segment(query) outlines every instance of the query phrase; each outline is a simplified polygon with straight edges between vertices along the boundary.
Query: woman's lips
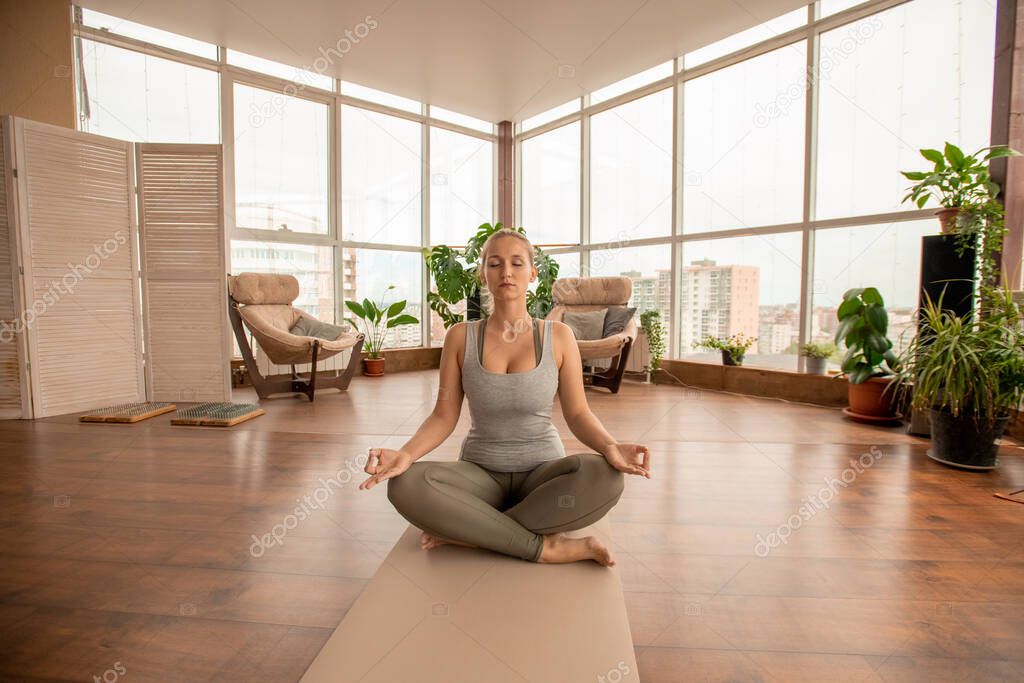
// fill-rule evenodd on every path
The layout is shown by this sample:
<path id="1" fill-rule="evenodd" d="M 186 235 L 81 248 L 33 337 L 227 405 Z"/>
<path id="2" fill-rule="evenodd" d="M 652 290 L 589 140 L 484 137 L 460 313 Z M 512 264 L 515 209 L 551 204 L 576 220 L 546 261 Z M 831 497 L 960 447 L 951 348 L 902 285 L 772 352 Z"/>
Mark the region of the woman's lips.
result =
<path id="1" fill-rule="evenodd" d="M 503 287 L 508 287 L 513 286 L 513 283 L 503 283 L 503 284 L 499 286 Z"/>

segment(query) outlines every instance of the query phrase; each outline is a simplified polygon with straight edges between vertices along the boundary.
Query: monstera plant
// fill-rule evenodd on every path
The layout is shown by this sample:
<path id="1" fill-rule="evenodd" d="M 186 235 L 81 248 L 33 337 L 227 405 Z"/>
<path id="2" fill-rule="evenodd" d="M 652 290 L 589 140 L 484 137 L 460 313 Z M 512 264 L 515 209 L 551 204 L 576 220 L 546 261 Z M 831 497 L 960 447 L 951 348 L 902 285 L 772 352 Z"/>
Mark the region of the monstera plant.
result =
<path id="1" fill-rule="evenodd" d="M 477 275 L 481 248 L 490 235 L 503 228 L 503 223 L 499 222 L 493 225 L 486 223 L 480 225 L 462 250 L 442 244 L 421 250 L 437 290 L 427 293 L 428 306 L 440 316 L 446 328 L 466 318 L 475 319 L 481 316 L 481 292 Z M 553 306 L 552 295 L 552 285 L 558 276 L 559 264 L 539 247 L 534 246 L 535 256 L 534 264 L 538 272 L 538 280 L 536 290 L 527 292 L 527 309 L 533 317 L 544 318 Z M 468 303 L 466 317 L 450 308 L 464 300 Z M 520 227 L 512 228 L 525 235 L 525 230 Z"/>

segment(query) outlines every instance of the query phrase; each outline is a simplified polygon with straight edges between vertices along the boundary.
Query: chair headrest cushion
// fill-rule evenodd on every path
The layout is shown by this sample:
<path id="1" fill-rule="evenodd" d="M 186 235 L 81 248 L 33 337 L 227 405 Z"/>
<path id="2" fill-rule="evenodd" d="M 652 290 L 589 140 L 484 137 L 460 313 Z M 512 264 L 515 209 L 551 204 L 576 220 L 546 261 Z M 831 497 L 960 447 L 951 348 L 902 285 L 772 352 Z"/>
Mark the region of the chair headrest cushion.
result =
<path id="1" fill-rule="evenodd" d="M 552 289 L 553 303 L 571 306 L 585 304 L 626 305 L 632 295 L 632 281 L 629 277 L 621 276 L 612 276 L 608 277 L 581 277 L 559 278 L 553 283 Z"/>
<path id="2" fill-rule="evenodd" d="M 289 274 L 276 274 L 245 272 L 228 277 L 229 293 L 239 303 L 244 305 L 259 304 L 280 304 L 289 305 L 299 296 L 299 285 L 297 279 Z"/>

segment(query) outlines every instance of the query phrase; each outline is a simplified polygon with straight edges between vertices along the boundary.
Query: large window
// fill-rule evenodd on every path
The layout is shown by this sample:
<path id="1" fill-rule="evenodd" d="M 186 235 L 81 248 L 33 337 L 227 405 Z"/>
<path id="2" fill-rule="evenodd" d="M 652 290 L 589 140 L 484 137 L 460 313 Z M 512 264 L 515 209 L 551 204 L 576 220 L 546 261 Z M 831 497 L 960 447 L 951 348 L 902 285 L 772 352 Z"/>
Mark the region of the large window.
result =
<path id="1" fill-rule="evenodd" d="M 663 324 L 667 327 L 671 320 L 671 250 L 659 245 L 635 247 L 624 246 L 592 251 L 590 255 L 590 276 L 626 276 L 632 280 L 632 293 L 628 305 L 637 309 L 634 316 L 639 326 L 640 315 L 649 310 L 660 310 Z"/>
<path id="2" fill-rule="evenodd" d="M 806 66 L 805 42 L 799 42 L 686 82 L 684 88 L 684 163 L 683 220 L 684 232 L 691 233 L 796 222 L 802 220 L 804 133 L 805 109 L 803 103 Z"/>
<path id="3" fill-rule="evenodd" d="M 403 299 L 407 302 L 403 312 L 422 320 L 423 311 L 421 305 L 421 281 L 424 264 L 422 256 L 418 252 L 369 249 L 351 249 L 353 259 L 345 261 L 346 280 L 344 296 L 346 300 L 362 301 L 368 298 L 378 305 L 383 301 L 384 308 Z M 383 348 L 421 346 L 421 326 L 417 324 L 395 326 L 387 331 Z M 346 307 L 344 315 L 351 318 L 353 314 Z M 360 323 L 361 330 L 364 324 Z"/>
<path id="4" fill-rule="evenodd" d="M 432 126 L 430 130 L 430 244 L 465 245 L 480 224 L 493 222 L 494 181 L 493 177 L 494 143 Z"/>
<path id="5" fill-rule="evenodd" d="M 296 91 L 300 91 L 307 85 L 327 90 L 334 90 L 334 78 L 307 69 L 295 67 L 233 50 L 227 50 L 227 62 L 250 70 L 268 74 L 297 83 Z"/>
<path id="6" fill-rule="evenodd" d="M 231 267 L 233 272 L 252 272 L 289 274 L 295 276 L 299 284 L 299 297 L 293 304 L 322 321 L 335 322 L 335 301 L 333 248 L 280 242 L 233 240 L 231 244 Z"/>
<path id="7" fill-rule="evenodd" d="M 197 40 L 91 10 L 82 8 L 82 23 L 87 26 L 135 39 L 213 60 L 217 59 L 218 54 L 217 45 Z"/>
<path id="8" fill-rule="evenodd" d="M 344 239 L 363 242 L 412 245 L 421 243 L 421 145 L 422 124 L 388 115 L 350 106 L 342 106 L 342 226 Z"/>
<path id="9" fill-rule="evenodd" d="M 669 356 L 720 363 L 719 356 L 693 346 L 707 336 L 725 337 L 741 333 L 757 339 L 746 355 L 747 365 L 797 370 L 800 341 L 831 341 L 841 293 L 854 286 L 877 286 L 886 298 L 894 342 L 909 329 L 917 302 L 921 236 L 939 230 L 930 210 L 900 203 L 910 184 L 899 171 L 926 167 L 918 149 L 954 142 L 970 153 L 989 144 L 996 3 L 968 3 L 963 0 L 911 0 L 840 25 L 834 15 L 862 4 L 864 0 L 821 0 L 813 13 L 805 6 L 682 56 L 674 87 L 652 95 L 641 90 L 661 71 L 643 72 L 623 82 L 581 98 L 579 121 L 531 138 L 529 118 L 521 128 L 522 223 L 544 239 L 559 242 L 579 224 L 592 243 L 621 243 L 643 238 L 649 245 L 591 251 L 591 275 L 629 275 L 639 301 L 655 301 L 672 324 Z M 589 204 L 579 208 L 575 183 L 583 172 Z M 863 216 L 894 213 L 902 219 L 869 225 Z M 540 122 L 577 111 L 576 104 L 540 116 Z M 601 101 L 621 96 L 625 103 L 603 111 Z M 672 236 L 672 209 L 681 223 Z M 678 262 L 669 263 L 674 240 Z M 816 108 L 810 98 L 813 88 L 819 93 Z M 665 150 L 663 162 L 653 151 Z"/>
<path id="10" fill-rule="evenodd" d="M 329 233 L 330 153 L 327 105 L 242 84 L 236 84 L 234 93 L 236 225 L 240 228 L 324 234 Z"/>
<path id="11" fill-rule="evenodd" d="M 83 38 L 80 44 L 81 53 L 80 94 L 85 97 L 79 102 L 80 130 L 107 136 L 140 142 L 219 143 L 219 77 L 216 72 L 124 49 Z"/>
<path id="12" fill-rule="evenodd" d="M 906 333 L 911 328 L 914 311 L 917 307 L 920 277 L 921 237 L 940 233 L 937 219 L 816 230 L 814 240 L 814 269 L 812 296 L 812 341 L 831 341 L 837 326 L 836 314 L 844 292 L 853 287 L 876 287 L 884 298 L 889 318 L 889 337 L 900 349 L 910 339 Z"/>
<path id="13" fill-rule="evenodd" d="M 522 121 L 521 126 L 523 131 L 535 128 L 580 110 L 580 98 L 575 98 L 571 100 L 532 117 Z"/>
<path id="14" fill-rule="evenodd" d="M 720 353 L 693 347 L 708 336 L 723 338 L 739 333 L 757 340 L 747 352 L 745 362 L 749 364 L 790 370 L 797 369 L 801 262 L 801 233 L 790 233 L 685 242 L 683 246 L 680 297 L 680 357 L 720 362 Z"/>
<path id="15" fill-rule="evenodd" d="M 690 69 L 728 54 L 805 25 L 807 20 L 807 7 L 802 7 L 780 16 L 688 53 L 684 57 L 684 67 Z"/>
<path id="16" fill-rule="evenodd" d="M 295 305 L 322 320 L 339 323 L 352 315 L 343 302 L 368 298 L 389 304 L 405 299 L 407 312 L 417 318 L 429 315 L 423 290 L 424 262 L 419 249 L 440 242 L 463 245 L 481 223 L 494 221 L 495 125 L 471 116 L 309 71 L 86 10 L 82 11 L 78 91 L 81 129 L 123 139 L 158 142 L 217 143 L 227 129 L 225 177 L 235 183 L 227 192 L 236 202 L 230 213 L 230 272 L 288 273 L 298 278 L 300 293 Z M 423 345 L 421 324 L 389 329 L 385 348 Z M 579 145 L 577 127 L 575 186 L 577 195 L 573 240 L 578 234 Z M 443 340 L 445 329 L 434 316 L 431 336 Z M 342 101 L 342 97 L 372 102 L 372 110 Z M 430 197 L 431 215 L 423 217 L 424 200 Z M 422 150 L 431 149 L 428 169 Z M 431 224 L 432 238 L 424 233 L 425 224 Z M 166 58 L 147 56 L 158 49 Z"/>
<path id="17" fill-rule="evenodd" d="M 526 140 L 522 143 L 522 223 L 527 235 L 536 244 L 578 244 L 580 240 L 580 124 L 575 122 Z"/>
<path id="18" fill-rule="evenodd" d="M 966 4 L 958 0 L 915 0 L 821 35 L 817 218 L 832 218 L 914 209 L 911 204 L 900 204 L 908 183 L 899 170 L 924 170 L 929 166 L 917 151 L 922 147 L 940 148 L 949 140 L 971 152 L 989 143 L 994 43 L 995 3 L 979 2 Z"/>
<path id="19" fill-rule="evenodd" d="M 672 186 L 672 89 L 670 88 L 594 115 L 591 120 L 591 242 L 595 243 L 667 235 L 671 234 Z"/>

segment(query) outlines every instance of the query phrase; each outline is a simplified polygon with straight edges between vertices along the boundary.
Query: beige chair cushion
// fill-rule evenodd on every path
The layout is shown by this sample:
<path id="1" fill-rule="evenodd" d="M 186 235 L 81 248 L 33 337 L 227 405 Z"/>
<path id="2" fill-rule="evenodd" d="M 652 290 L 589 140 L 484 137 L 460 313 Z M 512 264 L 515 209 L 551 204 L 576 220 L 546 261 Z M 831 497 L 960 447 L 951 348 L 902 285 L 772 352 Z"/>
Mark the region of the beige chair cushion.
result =
<path id="1" fill-rule="evenodd" d="M 553 283 L 552 289 L 554 306 L 545 319 L 561 321 L 567 311 L 578 312 L 593 311 L 607 308 L 611 305 L 626 305 L 632 293 L 632 281 L 623 275 L 613 277 L 569 278 L 560 278 Z M 636 339 L 638 330 L 635 320 L 630 318 L 622 332 L 598 340 L 576 340 L 582 360 L 608 359 L 616 357 L 627 342 Z"/>
<path id="2" fill-rule="evenodd" d="M 318 362 L 354 346 L 363 334 L 344 333 L 334 340 L 319 340 L 312 337 L 295 335 L 288 331 L 304 313 L 298 309 L 289 306 L 273 305 L 251 305 L 238 307 L 239 314 L 263 350 L 273 363 L 284 365 L 310 362 L 313 342 L 320 341 L 320 350 L 318 354 Z"/>
<path id="3" fill-rule="evenodd" d="M 570 306 L 597 304 L 607 305 L 624 305 L 628 302 L 632 292 L 632 280 L 624 276 L 612 277 L 582 277 L 560 278 L 555 281 L 552 286 L 553 303 Z"/>
<path id="4" fill-rule="evenodd" d="M 228 278 L 229 293 L 240 304 L 246 305 L 255 304 L 275 304 L 290 305 L 299 295 L 299 285 L 297 279 L 289 274 L 275 274 L 244 272 Z"/>

